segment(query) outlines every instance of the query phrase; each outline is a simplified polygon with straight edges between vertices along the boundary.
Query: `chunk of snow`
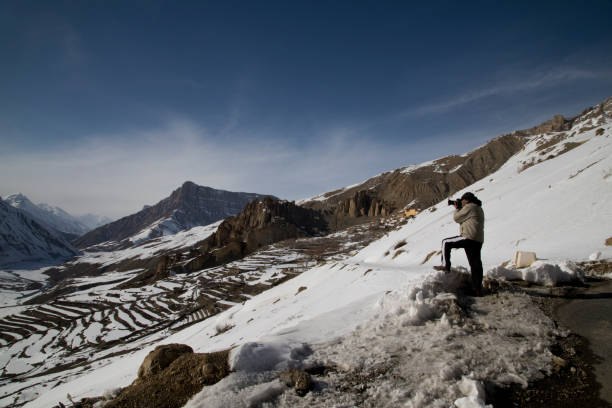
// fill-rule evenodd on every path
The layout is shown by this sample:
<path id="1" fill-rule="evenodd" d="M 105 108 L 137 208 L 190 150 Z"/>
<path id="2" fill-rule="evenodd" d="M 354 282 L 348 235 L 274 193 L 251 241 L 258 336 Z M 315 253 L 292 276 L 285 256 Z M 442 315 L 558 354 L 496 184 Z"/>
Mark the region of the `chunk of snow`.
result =
<path id="1" fill-rule="evenodd" d="M 598 251 L 593 253 L 589 256 L 589 260 L 594 261 L 600 259 L 600 258 L 602 254 L 600 251 Z"/>
<path id="2" fill-rule="evenodd" d="M 455 400 L 454 405 L 458 408 L 474 408 L 493 407 L 485 405 L 485 391 L 482 382 L 471 379 L 467 377 L 463 377 L 461 382 L 458 385 L 458 387 L 465 397 Z"/>
<path id="3" fill-rule="evenodd" d="M 561 283 L 576 282 L 574 281 L 584 282 L 584 271 L 571 261 L 565 261 L 554 264 L 547 263 L 543 261 L 535 261 L 531 266 L 521 269 L 506 268 L 502 266 L 496 267 L 488 271 L 486 275 L 492 278 L 510 280 L 522 280 L 532 283 L 545 286 L 555 286 Z"/>
<path id="4" fill-rule="evenodd" d="M 493 405 L 485 405 L 485 403 L 482 399 L 475 397 L 465 397 L 458 399 L 454 402 L 454 406 L 457 408 L 493 408 Z"/>
<path id="5" fill-rule="evenodd" d="M 485 398 L 485 392 L 483 384 L 479 381 L 474 380 L 467 377 L 463 377 L 461 382 L 459 384 L 459 389 L 465 396 L 470 397 L 475 397 L 484 400 Z"/>
<path id="6" fill-rule="evenodd" d="M 283 370 L 299 366 L 299 361 L 303 359 L 310 354 L 310 348 L 306 345 L 293 345 L 283 342 L 248 342 L 232 350 L 229 359 L 231 371 L 257 372 L 275 370 Z"/>

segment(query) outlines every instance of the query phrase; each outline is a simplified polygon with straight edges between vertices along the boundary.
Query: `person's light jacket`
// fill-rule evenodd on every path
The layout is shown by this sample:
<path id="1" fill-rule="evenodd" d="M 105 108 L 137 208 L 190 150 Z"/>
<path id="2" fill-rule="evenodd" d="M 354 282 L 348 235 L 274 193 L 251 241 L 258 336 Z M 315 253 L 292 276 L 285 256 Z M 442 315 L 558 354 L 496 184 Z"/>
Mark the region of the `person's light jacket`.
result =
<path id="1" fill-rule="evenodd" d="M 484 242 L 484 213 L 481 207 L 474 203 L 468 203 L 459 210 L 456 210 L 453 217 L 455 221 L 460 224 L 460 235 L 466 238 L 480 242 Z"/>

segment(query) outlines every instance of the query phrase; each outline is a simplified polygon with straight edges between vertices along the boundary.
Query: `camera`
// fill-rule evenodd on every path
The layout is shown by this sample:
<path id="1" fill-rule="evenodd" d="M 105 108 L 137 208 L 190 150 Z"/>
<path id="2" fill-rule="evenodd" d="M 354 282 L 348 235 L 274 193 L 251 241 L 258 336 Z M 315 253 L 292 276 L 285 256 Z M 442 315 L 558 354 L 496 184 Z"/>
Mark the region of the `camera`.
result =
<path id="1" fill-rule="evenodd" d="M 458 200 L 448 200 L 448 205 L 451 206 L 455 206 L 459 209 L 461 209 L 462 205 L 462 203 L 460 199 L 456 199 Z"/>

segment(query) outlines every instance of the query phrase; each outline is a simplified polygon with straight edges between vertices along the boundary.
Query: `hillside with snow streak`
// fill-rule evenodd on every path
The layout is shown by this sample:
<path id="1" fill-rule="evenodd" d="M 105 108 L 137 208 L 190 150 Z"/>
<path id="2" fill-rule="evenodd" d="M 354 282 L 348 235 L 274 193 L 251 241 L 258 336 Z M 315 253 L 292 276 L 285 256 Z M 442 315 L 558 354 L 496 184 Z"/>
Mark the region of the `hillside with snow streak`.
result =
<path id="1" fill-rule="evenodd" d="M 265 403 L 280 407 L 319 406 L 410 406 L 414 407 L 485 406 L 484 382 L 505 385 L 514 383 L 525 384 L 552 371 L 550 344 L 561 331 L 523 295 L 506 293 L 471 299 L 470 317 L 455 307 L 461 300 L 457 290 L 465 276 L 460 271 L 468 265 L 462 252 L 452 255 L 456 272 L 446 274 L 430 271 L 440 261 L 436 253 L 442 238 L 458 234 L 458 226 L 452 220 L 452 211 L 444 201 L 426 210 L 402 227 L 346 259 L 323 262 L 290 280 L 164 339 L 161 343 L 185 343 L 199 353 L 232 348 L 230 357 L 233 373 L 213 386 L 206 387 L 185 406 L 190 407 L 247 407 Z M 604 244 L 610 236 L 612 187 L 612 99 L 577 119 L 570 131 L 533 136 L 522 151 L 510 159 L 499 171 L 467 188 L 482 200 L 486 218 L 483 254 L 484 269 L 497 277 L 510 277 L 513 273 L 506 263 L 516 250 L 535 251 L 540 259 L 525 276 L 545 285 L 582 275 L 572 262 L 594 258 L 612 258 L 612 248 Z M 107 390 L 126 386 L 135 379 L 139 364 L 158 342 L 126 355 L 97 363 L 96 370 L 52 389 L 25 406 L 47 407 L 64 399 L 69 391 L 73 398 L 103 394 Z M 317 378 L 314 391 L 301 398 L 278 382 L 279 371 L 290 368 L 325 367 L 328 372 Z"/>
<path id="2" fill-rule="evenodd" d="M 72 246 L 59 232 L 48 228 L 34 219 L 26 212 L 13 207 L 0 199 L 0 268 L 7 268 L 22 264 L 49 263 L 59 262 L 77 255 L 77 251 Z"/>

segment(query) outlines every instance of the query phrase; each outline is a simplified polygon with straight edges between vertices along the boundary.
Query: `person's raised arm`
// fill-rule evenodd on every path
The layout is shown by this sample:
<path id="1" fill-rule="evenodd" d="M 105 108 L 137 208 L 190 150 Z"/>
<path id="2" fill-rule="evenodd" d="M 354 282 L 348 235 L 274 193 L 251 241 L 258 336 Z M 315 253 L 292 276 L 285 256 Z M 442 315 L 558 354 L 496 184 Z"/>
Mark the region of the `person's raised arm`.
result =
<path id="1" fill-rule="evenodd" d="M 461 209 L 460 209 L 456 207 L 456 209 L 453 215 L 454 221 L 460 224 L 462 223 L 470 217 L 470 208 L 469 208 L 464 205 Z"/>

